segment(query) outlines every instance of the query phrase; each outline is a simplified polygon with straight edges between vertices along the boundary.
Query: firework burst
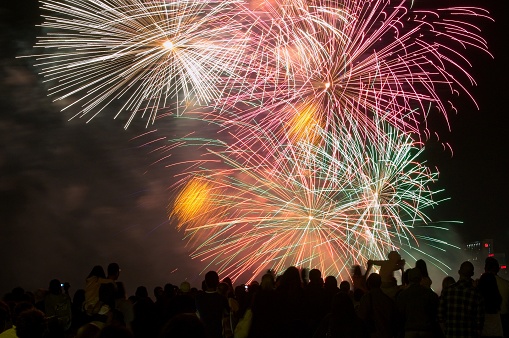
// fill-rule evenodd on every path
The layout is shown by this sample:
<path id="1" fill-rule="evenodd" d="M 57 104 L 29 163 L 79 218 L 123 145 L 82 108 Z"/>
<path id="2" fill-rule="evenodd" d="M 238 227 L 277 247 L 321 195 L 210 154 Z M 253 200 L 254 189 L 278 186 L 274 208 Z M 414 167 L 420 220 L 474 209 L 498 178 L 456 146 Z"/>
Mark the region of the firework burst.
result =
<path id="1" fill-rule="evenodd" d="M 192 257 L 208 262 L 206 268 L 212 268 L 235 279 L 246 274 L 253 279 L 268 268 L 280 271 L 291 265 L 313 268 L 318 267 L 323 273 L 347 277 L 351 264 L 363 264 L 371 257 L 384 257 L 390 248 L 405 249 L 419 245 L 419 240 L 412 235 L 412 226 L 429 221 L 424 210 L 438 204 L 430 187 L 436 180 L 438 174 L 417 161 L 423 149 L 411 139 L 410 135 L 391 127 L 387 122 L 378 121 L 379 134 L 373 135 L 351 118 L 351 123 L 333 134 L 315 124 L 313 137 L 290 141 L 258 127 L 242 126 L 242 139 L 232 136 L 231 142 L 212 145 L 204 140 L 207 152 L 184 172 L 175 188 L 178 192 L 170 208 L 170 217 L 184 232 L 193 251 Z M 319 146 L 309 140 L 322 140 Z M 186 140 L 179 140 L 183 146 Z"/>
<path id="2" fill-rule="evenodd" d="M 374 114 L 379 115 L 398 128 L 420 137 L 428 135 L 426 119 L 429 112 L 441 114 L 447 123 L 447 113 L 453 109 L 448 97 L 462 93 L 473 99 L 461 80 L 467 79 L 474 86 L 474 81 L 468 72 L 470 64 L 463 54 L 466 48 L 479 49 L 488 53 L 486 43 L 472 19 L 487 18 L 487 12 L 478 8 L 451 8 L 435 10 L 410 9 L 408 1 L 289 1 L 263 2 L 254 31 L 260 32 L 257 44 L 252 49 L 254 76 L 248 77 L 250 85 L 236 95 L 224 97 L 231 118 L 247 121 L 255 118 L 266 128 L 270 128 L 280 120 L 292 120 L 303 104 L 315 106 L 316 118 L 328 129 L 342 123 L 344 112 L 355 113 L 357 120 L 370 126 Z"/>
<path id="3" fill-rule="evenodd" d="M 120 113 L 128 110 L 131 114 L 126 127 L 137 114 L 147 118 L 147 123 L 152 123 L 159 109 L 173 106 L 178 113 L 190 105 L 205 105 L 218 98 L 229 81 L 236 79 L 241 66 L 242 52 L 246 40 L 240 24 L 234 18 L 243 10 L 239 1 L 212 1 L 190 0 L 183 1 L 147 0 L 70 0 L 61 1 L 43 0 L 40 8 L 47 13 L 43 26 L 46 36 L 39 38 L 36 48 L 45 48 L 46 54 L 36 55 L 40 72 L 50 84 L 49 93 L 58 100 L 71 99 L 69 106 L 80 106 L 76 116 L 83 116 L 90 113 L 92 118 L 107 107 L 112 106 Z M 120 99 L 121 107 L 112 104 Z"/>

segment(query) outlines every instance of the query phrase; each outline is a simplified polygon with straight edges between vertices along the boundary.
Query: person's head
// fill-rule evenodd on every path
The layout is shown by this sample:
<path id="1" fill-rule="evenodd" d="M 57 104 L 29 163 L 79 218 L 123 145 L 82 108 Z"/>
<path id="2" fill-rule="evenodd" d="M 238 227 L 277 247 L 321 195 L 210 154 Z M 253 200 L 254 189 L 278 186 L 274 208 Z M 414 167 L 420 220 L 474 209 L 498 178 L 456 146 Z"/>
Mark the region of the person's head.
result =
<path id="1" fill-rule="evenodd" d="M 205 278 L 205 284 L 208 292 L 209 291 L 214 291 L 216 290 L 219 283 L 219 277 L 217 272 L 215 271 L 210 271 L 206 273 Z"/>
<path id="2" fill-rule="evenodd" d="M 320 279 L 321 281 L 321 271 L 318 269 L 311 269 L 309 272 L 309 281 L 312 282 L 319 282 Z"/>
<path id="3" fill-rule="evenodd" d="M 366 281 L 366 285 L 369 291 L 370 290 L 380 288 L 382 284 L 381 276 L 377 273 L 371 273 L 367 279 Z"/>
<path id="4" fill-rule="evenodd" d="M 181 293 L 186 294 L 190 292 L 191 288 L 191 286 L 189 282 L 187 281 L 183 281 L 180 285 L 179 289 Z"/>
<path id="5" fill-rule="evenodd" d="M 97 265 L 93 267 L 87 278 L 93 277 L 106 278 L 105 272 L 102 266 L 98 265 Z"/>
<path id="6" fill-rule="evenodd" d="M 351 272 L 352 276 L 362 276 L 362 273 L 360 265 L 353 265 L 351 269 Z"/>
<path id="7" fill-rule="evenodd" d="M 31 308 L 20 313 L 16 321 L 16 333 L 17 337 L 22 338 L 42 338 L 46 332 L 47 328 L 45 314 L 41 311 L 35 308 Z"/>
<path id="8" fill-rule="evenodd" d="M 420 283 L 422 279 L 422 273 L 420 269 L 418 268 L 410 268 L 412 269 L 407 269 L 408 273 L 407 275 L 409 284 L 420 284 Z"/>
<path id="9" fill-rule="evenodd" d="M 261 285 L 261 289 L 263 290 L 270 291 L 274 289 L 274 285 L 275 283 L 273 274 L 269 273 L 267 273 L 262 276 Z"/>
<path id="10" fill-rule="evenodd" d="M 302 287 L 302 283 L 300 274 L 298 268 L 294 266 L 289 266 L 284 272 L 281 277 L 280 283 L 280 287 L 293 289 L 296 288 L 300 288 Z"/>
<path id="11" fill-rule="evenodd" d="M 62 294 L 62 285 L 59 279 L 54 279 L 50 281 L 49 285 L 48 290 L 50 294 L 57 295 Z"/>
<path id="12" fill-rule="evenodd" d="M 415 268 L 417 268 L 420 270 L 422 277 L 429 277 L 429 276 L 426 263 L 424 260 L 420 259 L 416 261 Z"/>
<path id="13" fill-rule="evenodd" d="M 390 251 L 388 254 L 388 260 L 393 262 L 397 262 L 397 261 L 401 260 L 401 258 L 400 254 L 396 251 Z"/>
<path id="14" fill-rule="evenodd" d="M 324 285 L 325 289 L 335 289 L 339 286 L 338 285 L 336 277 L 330 275 L 326 277 L 324 281 Z"/>
<path id="15" fill-rule="evenodd" d="M 229 287 L 227 283 L 222 282 L 218 284 L 217 288 L 217 292 L 225 297 L 228 297 Z"/>
<path id="16" fill-rule="evenodd" d="M 460 279 L 467 279 L 471 278 L 474 274 L 474 267 L 472 263 L 468 261 L 464 261 L 460 266 L 460 270 L 459 268 L 458 273 L 460 277 Z"/>
<path id="17" fill-rule="evenodd" d="M 138 286 L 135 292 L 135 295 L 137 299 L 143 298 L 147 298 L 149 297 L 147 288 L 144 286 Z"/>
<path id="18" fill-rule="evenodd" d="M 110 263 L 107 268 L 108 278 L 110 279 L 117 280 L 119 277 L 120 273 L 120 269 L 119 264 L 115 263 Z"/>
<path id="19" fill-rule="evenodd" d="M 454 278 L 455 277 L 450 276 L 446 276 L 442 281 L 442 291 L 446 289 L 456 282 Z"/>
<path id="20" fill-rule="evenodd" d="M 339 288 L 341 292 L 346 292 L 346 293 L 350 292 L 350 290 L 351 286 L 349 282 L 345 280 L 340 283 Z"/>
<path id="21" fill-rule="evenodd" d="M 487 257 L 485 260 L 485 264 L 484 268 L 485 272 L 493 273 L 494 274 L 498 274 L 498 273 L 500 269 L 499 262 L 493 257 Z"/>

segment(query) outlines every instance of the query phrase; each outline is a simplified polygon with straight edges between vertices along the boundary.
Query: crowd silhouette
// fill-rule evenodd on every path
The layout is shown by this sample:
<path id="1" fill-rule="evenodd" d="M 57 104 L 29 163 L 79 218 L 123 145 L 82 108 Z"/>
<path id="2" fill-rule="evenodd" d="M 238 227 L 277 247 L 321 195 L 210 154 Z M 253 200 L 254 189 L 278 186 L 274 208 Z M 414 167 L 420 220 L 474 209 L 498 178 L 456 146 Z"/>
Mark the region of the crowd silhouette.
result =
<path id="1" fill-rule="evenodd" d="M 499 264 L 493 257 L 486 258 L 483 273 L 475 275 L 473 263 L 466 261 L 459 266 L 457 280 L 451 275 L 443 279 L 440 295 L 435 292 L 424 260 L 417 260 L 414 267 L 409 267 L 397 252 L 391 251 L 386 260 L 368 260 L 365 271 L 359 266 L 352 266 L 350 280 L 339 281 L 333 276 L 323 276 L 319 269 L 306 270 L 291 266 L 278 275 L 269 270 L 259 281 L 253 281 L 248 285 L 234 285 L 228 276 L 221 279 L 216 271 L 207 272 L 200 288 L 192 287 L 187 280 L 177 285 L 169 283 L 157 287 L 151 292 L 143 285 L 137 287 L 135 293 L 128 297 L 125 286 L 120 280 L 120 266 L 115 263 L 108 264 L 106 272 L 101 265 L 94 266 L 85 279 L 85 287 L 76 291 L 71 299 L 69 292 L 70 285 L 55 279 L 50 281 L 47 289 L 29 292 L 19 287 L 4 295 L 0 303 L 0 338 L 12 337 L 27 338 L 168 338 L 172 337 L 185 338 L 328 338 L 333 337 L 376 338 L 508 337 L 509 281 L 498 276 Z M 401 270 L 401 283 L 397 282 L 393 272 Z"/>

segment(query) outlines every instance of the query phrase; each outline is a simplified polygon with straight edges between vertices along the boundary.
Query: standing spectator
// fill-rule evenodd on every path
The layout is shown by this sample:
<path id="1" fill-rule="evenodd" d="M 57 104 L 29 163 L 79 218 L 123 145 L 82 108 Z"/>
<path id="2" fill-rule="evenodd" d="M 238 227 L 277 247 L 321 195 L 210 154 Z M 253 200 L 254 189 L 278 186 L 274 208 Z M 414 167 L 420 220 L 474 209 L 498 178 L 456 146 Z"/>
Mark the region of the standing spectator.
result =
<path id="1" fill-rule="evenodd" d="M 421 259 L 418 259 L 415 264 L 415 268 L 418 268 L 420 271 L 422 276 L 421 283 L 422 285 L 427 287 L 431 287 L 432 283 L 432 281 L 429 276 L 428 269 L 427 271 L 427 266 L 425 261 Z"/>
<path id="2" fill-rule="evenodd" d="M 428 287 L 421 284 L 422 276 L 419 268 L 408 269 L 408 287 L 399 294 L 396 300 L 400 317 L 402 321 L 401 326 L 405 338 L 434 338 L 438 336 L 439 329 L 437 315 L 439 300 L 437 294 Z"/>
<path id="3" fill-rule="evenodd" d="M 44 312 L 48 319 L 50 328 L 53 332 L 57 331 L 62 333 L 70 329 L 72 321 L 72 309 L 71 300 L 68 293 L 64 293 L 62 289 L 64 285 L 57 279 L 50 280 L 48 291 L 49 291 L 44 300 Z"/>
<path id="4" fill-rule="evenodd" d="M 222 338 L 223 330 L 222 323 L 223 325 L 223 317 L 225 313 L 229 313 L 229 306 L 226 298 L 218 293 L 217 292 L 217 288 L 219 284 L 219 277 L 216 271 L 208 271 L 205 276 L 205 290 L 196 296 L 196 306 L 198 315 L 204 324 L 208 333 L 211 338 Z"/>
<path id="5" fill-rule="evenodd" d="M 509 337 L 509 282 L 498 275 L 500 269 L 499 262 L 493 257 L 487 257 L 485 261 L 485 266 L 484 268 L 485 272 L 491 273 L 495 275 L 498 289 L 502 298 L 500 313 L 504 334 L 504 337 Z"/>
<path id="6" fill-rule="evenodd" d="M 481 276 L 477 284 L 477 289 L 483 298 L 485 306 L 485 312 L 484 323 L 482 333 L 482 337 L 503 337 L 503 331 L 500 313 L 502 298 L 498 289 L 495 275 L 486 271 Z"/>
<path id="7" fill-rule="evenodd" d="M 470 262 L 466 261 L 461 264 L 459 271 L 459 280 L 454 284 L 444 290 L 440 298 L 439 311 L 439 321 L 443 326 L 444 332 L 447 338 L 451 338 L 480 337 L 484 319 L 484 303 L 482 297 L 473 285 L 474 265 Z"/>
<path id="8" fill-rule="evenodd" d="M 99 289 L 102 283 L 108 282 L 103 267 L 99 265 L 95 265 L 89 274 L 86 279 L 85 292 L 85 300 L 83 305 L 85 313 L 86 313 L 90 320 L 93 315 L 97 313 L 98 309 L 96 305 L 99 301 Z"/>
<path id="9" fill-rule="evenodd" d="M 398 291 L 398 287 L 396 278 L 394 276 L 394 272 L 399 270 L 403 273 L 405 262 L 401 257 L 399 253 L 395 251 L 388 252 L 387 260 L 368 260 L 368 271 L 372 265 L 380 266 L 379 272 L 382 282 L 381 289 L 388 295 L 394 299 Z"/>
<path id="10" fill-rule="evenodd" d="M 357 316 L 355 312 L 353 302 L 347 293 L 343 292 L 338 292 L 333 298 L 331 304 L 331 310 L 323 319 L 314 333 L 313 338 L 359 338 L 364 337 L 364 328 L 361 321 Z"/>
<path id="11" fill-rule="evenodd" d="M 398 325 L 397 320 L 397 308 L 394 300 L 383 292 L 381 288 L 382 282 L 381 276 L 376 273 L 371 273 L 367 280 L 367 285 L 368 291 L 362 297 L 359 304 L 358 313 L 364 324 L 368 333 L 368 337 L 375 338 L 391 338 L 396 337 L 397 329 Z"/>
<path id="12" fill-rule="evenodd" d="M 106 278 L 112 281 L 112 282 L 116 282 L 118 279 L 121 271 L 118 263 L 110 263 L 107 268 L 107 272 L 108 274 Z"/>

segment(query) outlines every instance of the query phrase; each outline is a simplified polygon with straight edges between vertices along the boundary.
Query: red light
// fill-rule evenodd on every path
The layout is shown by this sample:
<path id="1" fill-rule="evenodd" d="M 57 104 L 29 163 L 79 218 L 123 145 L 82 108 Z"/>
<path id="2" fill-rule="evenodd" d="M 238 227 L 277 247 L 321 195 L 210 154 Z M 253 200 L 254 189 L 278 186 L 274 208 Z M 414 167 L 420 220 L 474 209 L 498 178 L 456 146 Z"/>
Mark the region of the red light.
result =
<path id="1" fill-rule="evenodd" d="M 489 254 L 488 257 L 493 257 L 495 255 L 493 254 Z"/>
<path id="2" fill-rule="evenodd" d="M 485 248 L 488 248 L 489 246 L 488 242 L 487 244 L 486 242 L 484 245 Z"/>
<path id="3" fill-rule="evenodd" d="M 508 267 L 505 265 L 501 265 L 500 267 L 501 269 L 505 269 Z"/>

